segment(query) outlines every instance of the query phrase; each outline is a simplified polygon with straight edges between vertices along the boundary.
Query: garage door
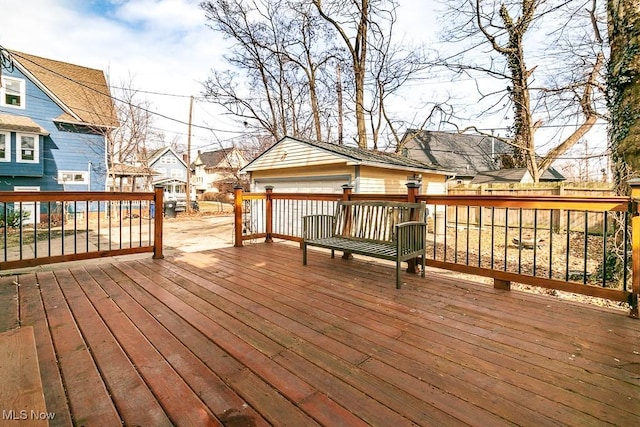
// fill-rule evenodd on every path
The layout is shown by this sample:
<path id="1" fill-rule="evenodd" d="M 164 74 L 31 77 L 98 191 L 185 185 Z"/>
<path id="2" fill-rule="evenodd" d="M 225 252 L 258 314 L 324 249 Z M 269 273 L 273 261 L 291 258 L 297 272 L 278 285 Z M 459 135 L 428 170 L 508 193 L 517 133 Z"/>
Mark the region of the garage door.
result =
<path id="1" fill-rule="evenodd" d="M 348 182 L 348 177 L 341 179 L 314 179 L 306 178 L 298 180 L 285 180 L 281 179 L 273 180 L 256 180 L 252 189 L 255 192 L 264 192 L 266 186 L 273 186 L 274 192 L 281 193 L 332 193 L 339 194 L 343 192 L 342 186 Z"/>

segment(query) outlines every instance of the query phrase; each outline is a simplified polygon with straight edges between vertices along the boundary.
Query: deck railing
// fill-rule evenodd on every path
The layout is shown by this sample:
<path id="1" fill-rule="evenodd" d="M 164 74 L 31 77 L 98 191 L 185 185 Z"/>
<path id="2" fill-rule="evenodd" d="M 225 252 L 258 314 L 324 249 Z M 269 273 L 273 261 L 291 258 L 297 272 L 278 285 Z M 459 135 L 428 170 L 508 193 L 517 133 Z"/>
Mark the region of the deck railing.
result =
<path id="1" fill-rule="evenodd" d="M 418 194 L 419 185 L 409 184 L 407 194 L 382 195 L 370 194 L 353 194 L 351 187 L 345 185 L 343 194 L 320 194 L 276 193 L 269 186 L 264 193 L 245 193 L 236 188 L 235 217 L 235 246 L 242 246 L 246 240 L 263 239 L 270 241 L 275 238 L 300 242 L 302 238 L 301 216 L 311 214 L 332 214 L 338 200 L 385 200 L 423 202 L 427 205 L 427 266 L 492 278 L 496 288 L 509 289 L 512 282 L 604 298 L 629 304 L 631 316 L 638 317 L 638 297 L 640 286 L 640 218 L 635 200 L 640 200 L 640 182 L 632 184 L 632 197 L 597 197 L 533 196 L 523 197 L 501 196 L 439 196 Z"/>
<path id="2" fill-rule="evenodd" d="M 162 223 L 163 189 L 160 187 L 149 193 L 79 192 L 0 192 L 0 271 L 52 263 L 147 252 L 153 252 L 155 258 L 162 258 Z"/>

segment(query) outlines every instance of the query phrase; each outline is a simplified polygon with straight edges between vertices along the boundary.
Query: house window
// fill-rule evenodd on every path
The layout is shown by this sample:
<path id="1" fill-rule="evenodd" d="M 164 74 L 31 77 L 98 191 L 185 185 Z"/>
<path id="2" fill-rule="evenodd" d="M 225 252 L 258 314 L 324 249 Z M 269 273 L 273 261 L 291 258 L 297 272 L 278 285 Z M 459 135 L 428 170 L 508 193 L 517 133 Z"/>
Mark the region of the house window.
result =
<path id="1" fill-rule="evenodd" d="M 175 157 L 165 156 L 166 157 L 162 157 L 160 161 L 161 164 L 177 164 L 177 160 Z"/>
<path id="2" fill-rule="evenodd" d="M 39 163 L 39 135 L 17 134 L 16 138 L 17 140 L 17 145 L 16 149 L 17 153 L 17 162 L 32 163 Z"/>
<path id="3" fill-rule="evenodd" d="M 11 160 L 10 133 L 0 132 L 0 162 L 7 162 Z"/>
<path id="4" fill-rule="evenodd" d="M 58 171 L 58 183 L 61 184 L 84 184 L 84 185 L 88 184 L 88 171 Z"/>
<path id="5" fill-rule="evenodd" d="M 184 171 L 180 170 L 172 169 L 171 172 L 171 177 L 174 178 L 183 178 L 184 176 Z"/>
<path id="6" fill-rule="evenodd" d="M 0 105 L 5 106 L 10 106 L 20 108 L 24 108 L 25 92 L 25 81 L 21 79 L 17 79 L 8 77 L 2 77 L 2 85 L 0 88 Z"/>

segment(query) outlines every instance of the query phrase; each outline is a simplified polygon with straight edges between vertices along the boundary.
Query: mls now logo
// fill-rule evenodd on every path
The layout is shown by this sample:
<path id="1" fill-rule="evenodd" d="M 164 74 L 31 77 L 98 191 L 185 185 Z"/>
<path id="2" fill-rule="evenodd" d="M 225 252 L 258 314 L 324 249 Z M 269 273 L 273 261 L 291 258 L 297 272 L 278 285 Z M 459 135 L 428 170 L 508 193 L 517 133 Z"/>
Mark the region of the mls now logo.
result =
<path id="1" fill-rule="evenodd" d="M 33 410 L 22 410 L 18 411 L 14 410 L 2 410 L 2 419 L 5 420 L 53 420 L 55 417 L 55 413 L 44 412 Z"/>

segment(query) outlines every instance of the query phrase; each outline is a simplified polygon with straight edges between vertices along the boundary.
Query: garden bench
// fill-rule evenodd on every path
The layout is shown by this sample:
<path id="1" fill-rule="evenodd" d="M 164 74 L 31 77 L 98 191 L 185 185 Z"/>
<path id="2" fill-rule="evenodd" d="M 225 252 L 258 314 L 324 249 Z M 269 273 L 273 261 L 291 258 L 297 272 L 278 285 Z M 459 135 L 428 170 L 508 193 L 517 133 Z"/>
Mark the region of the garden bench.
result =
<path id="1" fill-rule="evenodd" d="M 336 250 L 343 251 L 347 257 L 351 254 L 359 254 L 382 259 L 396 261 L 396 288 L 400 289 L 401 285 L 400 271 L 402 262 L 421 257 L 423 278 L 425 276 L 426 240 L 425 205 L 421 203 L 391 202 L 385 201 L 338 201 L 334 215 L 309 215 L 303 217 L 303 265 L 307 265 L 307 247 L 312 246 L 331 249 L 332 259 Z"/>

